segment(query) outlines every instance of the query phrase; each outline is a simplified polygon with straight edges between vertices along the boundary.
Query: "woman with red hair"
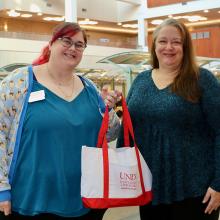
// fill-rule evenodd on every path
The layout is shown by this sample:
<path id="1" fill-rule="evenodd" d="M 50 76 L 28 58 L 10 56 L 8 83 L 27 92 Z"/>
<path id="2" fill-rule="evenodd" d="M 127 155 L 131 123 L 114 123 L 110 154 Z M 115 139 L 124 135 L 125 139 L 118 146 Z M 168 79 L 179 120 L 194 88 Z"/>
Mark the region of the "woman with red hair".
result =
<path id="1" fill-rule="evenodd" d="M 105 211 L 92 210 L 85 208 L 82 203 L 80 193 L 81 163 L 81 145 L 96 146 L 97 139 L 102 120 L 102 113 L 105 105 L 94 84 L 87 79 L 76 75 L 74 70 L 81 60 L 87 41 L 85 33 L 77 23 L 61 23 L 56 27 L 51 40 L 38 59 L 30 66 L 16 70 L 2 81 L 0 85 L 0 197 L 0 219 L 58 219 L 101 220 Z M 119 121 L 114 111 L 110 110 L 110 125 L 108 133 L 108 140 L 115 139 L 119 125 Z M 107 96 L 105 102 L 111 109 L 115 104 L 119 95 L 114 92 Z M 12 81 L 14 86 L 10 87 Z"/>

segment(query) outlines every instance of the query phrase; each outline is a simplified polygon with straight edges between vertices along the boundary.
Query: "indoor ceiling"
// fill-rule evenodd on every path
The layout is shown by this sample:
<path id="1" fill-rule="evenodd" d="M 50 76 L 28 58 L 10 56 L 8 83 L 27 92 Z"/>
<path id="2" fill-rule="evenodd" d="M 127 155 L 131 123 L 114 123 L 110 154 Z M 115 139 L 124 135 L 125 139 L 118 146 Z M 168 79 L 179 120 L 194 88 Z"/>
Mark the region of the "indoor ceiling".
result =
<path id="1" fill-rule="evenodd" d="M 190 22 L 185 19 L 179 19 L 181 20 L 189 26 L 195 27 L 198 26 L 202 26 L 216 24 L 220 24 L 220 8 L 216 8 L 218 9 L 211 9 L 207 11 L 209 12 L 200 11 L 194 12 L 175 15 L 168 15 L 173 17 L 180 16 L 197 16 L 206 17 L 207 19 L 206 21 Z M 120 23 L 112 22 L 98 21 L 98 24 L 92 25 L 80 25 L 83 27 L 89 30 L 103 31 L 112 32 L 119 32 L 124 33 L 137 34 L 137 28 L 131 28 L 127 27 L 125 28 L 121 25 L 128 24 L 137 24 L 137 21 L 124 22 Z M 15 18 L 15 19 L 19 19 L 31 21 L 50 22 L 58 23 L 58 21 L 44 21 L 43 18 L 48 17 L 57 17 L 61 19 L 62 21 L 62 17 L 53 15 L 51 14 L 46 14 L 38 15 L 37 13 L 33 13 L 26 11 L 18 11 L 22 14 L 30 14 L 33 16 L 28 18 L 20 17 L 20 16 Z M 148 31 L 151 31 L 157 26 L 150 23 L 154 20 L 162 20 L 167 18 L 169 16 L 161 16 L 163 17 L 158 16 L 157 18 L 147 19 L 148 25 Z M 0 10 L 0 17 L 5 18 L 14 18 L 9 16 L 7 12 L 10 11 L 5 9 L 6 10 Z M 84 18 L 78 18 L 78 22 L 84 20 Z"/>
<path id="2" fill-rule="evenodd" d="M 93 80 L 97 79 L 102 80 L 110 80 L 115 79 L 119 82 L 124 82 L 126 79 L 122 69 L 120 69 L 120 65 L 132 65 L 132 72 L 140 72 L 141 64 L 148 64 L 145 62 L 149 60 L 149 54 L 145 53 L 141 53 L 137 52 L 136 54 L 131 54 L 127 53 L 121 54 L 117 54 L 113 56 L 106 58 L 99 62 L 112 63 L 118 65 L 118 68 L 111 68 L 111 70 L 101 69 L 92 69 L 78 68 L 76 72 L 80 75 L 85 75 Z M 137 35 L 137 28 L 122 27 L 123 24 L 137 24 L 137 21 L 122 22 L 120 25 L 116 22 L 112 22 L 100 21 L 98 19 L 98 24 L 94 25 L 83 25 L 81 26 L 89 30 L 112 32 L 128 33 Z M 174 17 L 179 16 L 196 16 L 206 17 L 207 19 L 206 21 L 196 22 L 190 22 L 185 19 L 180 19 L 189 26 L 195 27 L 200 26 L 215 24 L 220 24 L 220 8 L 216 9 L 211 9 L 207 12 L 201 11 L 173 15 L 169 15 Z M 0 18 L 11 19 L 20 19 L 30 21 L 36 21 L 48 23 L 58 23 L 58 21 L 44 21 L 43 18 L 48 17 L 56 17 L 61 18 L 63 17 L 52 14 L 43 14 L 39 15 L 36 13 L 32 13 L 28 11 L 18 11 L 22 14 L 31 14 L 33 17 L 25 18 L 20 16 L 15 18 L 9 16 L 7 12 L 10 10 L 0 10 Z M 148 25 L 148 31 L 151 31 L 157 26 L 150 23 L 154 20 L 166 19 L 169 16 L 159 16 L 151 19 L 147 19 Z M 210 62 L 205 59 L 201 58 L 198 61 L 200 65 L 206 65 L 206 62 Z M 0 71 L 0 79 L 5 73 Z M 85 19 L 85 18 L 78 18 L 78 21 L 81 21 Z M 215 67 L 220 73 L 220 68 Z"/>

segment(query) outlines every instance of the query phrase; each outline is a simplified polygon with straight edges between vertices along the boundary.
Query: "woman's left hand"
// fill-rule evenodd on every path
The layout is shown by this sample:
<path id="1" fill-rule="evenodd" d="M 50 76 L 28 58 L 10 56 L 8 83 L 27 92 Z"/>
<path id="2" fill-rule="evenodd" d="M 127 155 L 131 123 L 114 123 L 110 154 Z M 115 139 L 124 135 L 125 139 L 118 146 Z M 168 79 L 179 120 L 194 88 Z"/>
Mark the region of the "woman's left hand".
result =
<path id="1" fill-rule="evenodd" d="M 203 204 L 204 203 L 208 202 L 208 204 L 205 210 L 205 213 L 211 214 L 212 211 L 217 210 L 217 209 L 220 205 L 220 192 L 218 192 L 214 190 L 210 187 L 209 187 L 203 200 Z"/>
<path id="2" fill-rule="evenodd" d="M 108 93 L 104 100 L 105 104 L 109 106 L 109 108 L 113 108 L 118 101 L 120 101 L 122 93 L 121 95 L 121 92 L 120 92 L 116 90 L 115 90 L 113 91 L 108 92 Z"/>

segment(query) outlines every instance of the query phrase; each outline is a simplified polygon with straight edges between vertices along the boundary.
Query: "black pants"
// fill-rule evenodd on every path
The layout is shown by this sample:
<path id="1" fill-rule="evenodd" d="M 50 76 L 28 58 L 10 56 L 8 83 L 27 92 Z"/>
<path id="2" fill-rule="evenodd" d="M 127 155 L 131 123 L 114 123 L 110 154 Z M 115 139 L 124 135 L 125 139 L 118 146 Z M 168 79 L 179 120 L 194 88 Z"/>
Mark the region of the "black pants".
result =
<path id="1" fill-rule="evenodd" d="M 0 220 L 27 220 L 31 219 L 36 220 L 102 220 L 102 219 L 104 215 L 106 210 L 104 209 L 93 209 L 87 214 L 80 217 L 61 217 L 56 215 L 50 214 L 43 214 L 32 216 L 27 216 L 19 215 L 19 214 L 14 212 L 10 215 L 9 216 L 5 216 L 1 211 L 0 214 Z"/>
<path id="2" fill-rule="evenodd" d="M 196 197 L 198 198 L 193 198 L 184 200 L 179 202 L 177 202 L 167 205 L 163 204 L 161 205 L 153 206 L 150 204 L 143 206 L 140 207 L 140 216 L 141 220 L 218 220 L 219 215 L 219 211 L 220 210 L 214 211 L 210 214 L 205 214 L 204 212 L 207 205 L 207 203 L 203 205 L 202 201 L 203 197 Z"/>

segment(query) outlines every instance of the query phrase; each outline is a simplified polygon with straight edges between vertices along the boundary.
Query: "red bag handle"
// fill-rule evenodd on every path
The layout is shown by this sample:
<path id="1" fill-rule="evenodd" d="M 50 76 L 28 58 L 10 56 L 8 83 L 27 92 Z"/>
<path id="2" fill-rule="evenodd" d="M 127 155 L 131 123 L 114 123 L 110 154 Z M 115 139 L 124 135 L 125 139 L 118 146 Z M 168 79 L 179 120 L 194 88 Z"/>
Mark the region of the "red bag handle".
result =
<path id="1" fill-rule="evenodd" d="M 123 118 L 124 138 L 124 145 L 125 147 L 129 147 L 130 146 L 129 133 L 131 136 L 133 141 L 135 142 L 133 128 L 130 116 L 126 103 L 125 98 L 124 100 L 123 96 L 121 102 L 122 100 Z M 99 133 L 98 138 L 97 147 L 102 147 L 103 141 L 104 141 L 104 137 L 106 134 L 108 129 L 109 115 L 108 110 L 108 106 L 106 106 L 106 107 L 102 123 Z"/>
<path id="2" fill-rule="evenodd" d="M 124 146 L 129 147 L 130 145 L 130 138 L 129 134 L 130 134 L 133 141 L 134 141 L 134 145 L 135 145 L 135 141 L 133 128 L 129 112 L 127 107 L 126 102 L 124 98 L 122 98 L 122 102 L 123 116 L 123 121 L 124 137 Z"/>
<path id="3" fill-rule="evenodd" d="M 98 138 L 97 147 L 102 147 L 103 153 L 103 160 L 104 184 L 104 188 L 103 197 L 107 199 L 108 197 L 109 199 L 109 166 L 108 147 L 107 143 L 106 134 L 108 129 L 109 117 L 109 113 L 108 106 L 106 106 L 105 112 L 102 123 L 99 133 Z M 129 147 L 130 146 L 129 133 L 131 136 L 132 140 L 133 140 L 138 164 L 138 168 L 140 177 L 142 192 L 143 193 L 145 193 L 145 189 L 144 184 L 142 171 L 140 157 L 137 145 L 136 144 L 134 137 L 134 133 L 132 124 L 129 112 L 125 100 L 122 96 L 123 121 L 124 135 L 124 143 L 125 147 Z"/>

